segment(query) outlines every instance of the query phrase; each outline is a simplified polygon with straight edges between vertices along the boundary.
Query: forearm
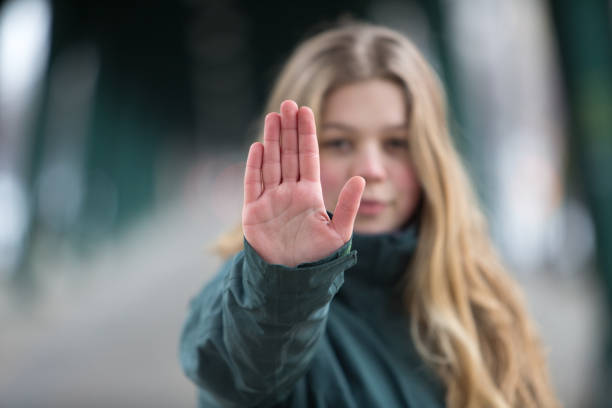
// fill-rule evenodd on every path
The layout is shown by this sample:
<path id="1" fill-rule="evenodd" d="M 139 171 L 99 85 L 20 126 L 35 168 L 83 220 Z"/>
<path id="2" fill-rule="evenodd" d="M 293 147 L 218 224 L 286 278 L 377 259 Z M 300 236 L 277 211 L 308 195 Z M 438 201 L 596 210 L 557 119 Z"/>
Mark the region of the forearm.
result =
<path id="1" fill-rule="evenodd" d="M 224 404 L 253 405 L 278 398 L 290 390 L 292 385 L 305 373 L 324 329 L 330 302 L 343 282 L 343 272 L 356 262 L 356 255 L 350 252 L 350 242 L 328 257 L 314 263 L 299 265 L 295 268 L 266 264 L 245 240 L 245 251 L 236 256 L 224 279 L 213 283 L 213 287 L 209 286 L 194 303 L 191 314 L 185 326 L 181 343 L 181 359 L 186 372 L 197 384 Z"/>

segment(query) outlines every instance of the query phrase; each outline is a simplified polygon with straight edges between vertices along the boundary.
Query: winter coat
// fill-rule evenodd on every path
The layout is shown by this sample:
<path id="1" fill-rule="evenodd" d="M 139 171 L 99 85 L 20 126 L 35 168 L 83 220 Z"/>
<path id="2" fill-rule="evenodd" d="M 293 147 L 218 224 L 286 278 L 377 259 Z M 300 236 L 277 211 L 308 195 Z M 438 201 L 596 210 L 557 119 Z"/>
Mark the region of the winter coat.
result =
<path id="1" fill-rule="evenodd" d="M 223 266 L 219 274 L 192 300 L 188 317 L 184 325 L 180 346 L 180 360 L 186 374 L 198 386 L 199 406 L 204 407 L 408 407 L 444 407 L 444 390 L 442 384 L 419 357 L 410 339 L 408 318 L 402 308 L 399 287 L 417 240 L 416 228 L 412 226 L 401 232 L 376 235 L 354 235 L 352 239 L 331 255 L 316 262 L 291 267 L 267 264 L 245 240 L 244 249 Z"/>

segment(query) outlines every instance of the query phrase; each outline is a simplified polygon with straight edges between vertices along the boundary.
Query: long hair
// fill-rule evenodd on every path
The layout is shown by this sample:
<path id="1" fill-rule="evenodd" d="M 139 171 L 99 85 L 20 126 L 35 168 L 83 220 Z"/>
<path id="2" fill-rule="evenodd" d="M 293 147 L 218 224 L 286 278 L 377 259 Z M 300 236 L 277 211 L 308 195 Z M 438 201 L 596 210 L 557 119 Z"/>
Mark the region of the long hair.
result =
<path id="1" fill-rule="evenodd" d="M 265 111 L 276 111 L 282 100 L 289 98 L 312 108 L 316 119 L 320 119 L 327 95 L 343 85 L 376 78 L 393 81 L 405 91 L 410 129 L 408 139 L 410 156 L 423 189 L 419 239 L 415 254 L 405 274 L 403 295 L 406 312 L 410 319 L 412 339 L 421 357 L 438 375 L 445 385 L 447 407 L 554 407 L 559 406 L 549 381 L 547 363 L 533 325 L 527 314 L 521 292 L 506 271 L 492 245 L 487 225 L 447 127 L 446 100 L 439 79 L 414 45 L 404 36 L 390 29 L 367 24 L 350 23 L 321 33 L 302 43 L 294 52 L 282 71 L 271 93 Z M 218 240 L 218 248 L 226 254 L 238 251 L 242 244 L 242 231 L 238 228 Z"/>

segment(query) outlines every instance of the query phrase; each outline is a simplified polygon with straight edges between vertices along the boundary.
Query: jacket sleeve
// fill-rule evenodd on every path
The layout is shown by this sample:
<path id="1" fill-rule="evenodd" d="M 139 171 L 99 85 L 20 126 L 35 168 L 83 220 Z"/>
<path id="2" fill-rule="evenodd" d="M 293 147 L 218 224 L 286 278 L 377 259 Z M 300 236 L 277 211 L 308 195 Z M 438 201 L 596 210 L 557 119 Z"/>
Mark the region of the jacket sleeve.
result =
<path id="1" fill-rule="evenodd" d="M 266 263 L 244 239 L 244 249 L 223 267 L 221 271 L 190 304 L 190 312 L 184 325 L 180 343 L 180 360 L 186 375 L 199 386 L 202 400 L 214 401 L 223 406 L 265 406 L 280 401 L 307 370 L 314 354 L 319 339 L 324 331 L 330 303 L 344 281 L 344 271 L 356 263 L 357 253 L 350 250 L 351 240 L 331 255 L 317 262 L 302 264 L 294 268 Z"/>

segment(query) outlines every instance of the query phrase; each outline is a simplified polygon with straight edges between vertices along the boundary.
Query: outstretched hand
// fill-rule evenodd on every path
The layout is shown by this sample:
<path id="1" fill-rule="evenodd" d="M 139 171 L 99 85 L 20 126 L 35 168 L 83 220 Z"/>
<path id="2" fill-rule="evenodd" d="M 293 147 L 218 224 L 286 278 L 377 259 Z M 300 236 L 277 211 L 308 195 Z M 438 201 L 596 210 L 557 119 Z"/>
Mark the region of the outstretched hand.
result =
<path id="1" fill-rule="evenodd" d="M 355 176 L 348 180 L 342 189 L 332 220 L 327 214 L 324 204 L 320 179 L 319 156 L 315 122 L 312 111 L 307 107 L 298 108 L 295 102 L 288 100 L 281 104 L 280 113 L 269 113 L 265 119 L 263 144 L 257 141 L 251 145 L 247 160 L 244 184 L 244 202 L 242 216 L 243 231 L 247 241 L 266 262 L 293 267 L 301 263 L 316 261 L 331 254 L 349 240 L 352 234 L 354 222 L 366 181 L 361 177 Z"/>

